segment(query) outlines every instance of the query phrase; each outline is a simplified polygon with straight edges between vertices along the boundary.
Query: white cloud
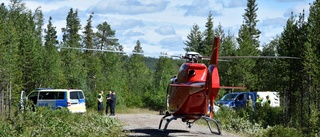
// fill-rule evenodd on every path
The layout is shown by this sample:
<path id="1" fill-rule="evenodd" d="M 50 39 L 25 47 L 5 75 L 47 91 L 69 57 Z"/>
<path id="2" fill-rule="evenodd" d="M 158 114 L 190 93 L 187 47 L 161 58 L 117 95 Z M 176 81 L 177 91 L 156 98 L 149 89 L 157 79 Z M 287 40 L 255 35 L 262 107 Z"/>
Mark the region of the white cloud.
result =
<path id="1" fill-rule="evenodd" d="M 49 16 L 52 16 L 53 25 L 57 27 L 58 36 L 61 40 L 61 28 L 66 27 L 66 18 L 70 8 L 77 9 L 79 17 L 81 21 L 82 27 L 84 27 L 88 18 L 90 13 L 94 12 L 92 22 L 93 28 L 99 24 L 106 22 L 110 25 L 112 29 L 116 31 L 116 36 L 119 40 L 120 44 L 124 46 L 125 51 L 131 52 L 138 39 L 141 43 L 145 54 L 153 55 L 160 54 L 160 52 L 166 52 L 170 55 L 183 53 L 184 42 L 191 29 L 194 24 L 198 24 L 202 32 L 205 28 L 205 24 L 210 10 L 213 14 L 213 20 L 215 28 L 220 23 L 227 34 L 228 30 L 237 37 L 238 30 L 243 21 L 242 15 L 245 13 L 246 4 L 247 0 L 181 0 L 177 1 L 163 0 L 74 0 L 25 0 L 26 6 L 33 11 L 40 6 L 45 16 L 45 23 L 47 23 Z M 272 38 L 281 33 L 289 16 L 292 10 L 297 16 L 304 8 L 308 16 L 309 3 L 314 0 L 257 0 L 258 6 L 257 16 L 259 21 L 257 27 L 262 33 L 260 37 L 261 43 L 268 43 Z M 3 0 L 7 5 L 11 0 Z"/>
<path id="2" fill-rule="evenodd" d="M 179 36 L 172 36 L 174 37 L 169 37 L 163 38 L 160 42 L 160 43 L 162 46 L 162 48 L 164 48 L 172 50 L 179 50 L 180 48 L 184 47 L 182 38 Z"/>
<path id="3" fill-rule="evenodd" d="M 155 28 L 155 32 L 157 32 L 159 34 L 164 35 L 168 35 L 175 34 L 175 31 L 173 27 L 171 26 L 162 26 L 160 27 L 156 29 Z"/>
<path id="4" fill-rule="evenodd" d="M 309 4 L 305 4 L 307 3 L 303 4 L 300 4 L 293 7 L 287 10 L 286 11 L 283 15 L 285 17 L 290 17 L 291 15 L 292 12 L 293 14 L 294 15 L 298 15 L 303 12 L 304 9 L 306 17 L 309 15 Z"/>
<path id="5" fill-rule="evenodd" d="M 124 35 L 129 37 L 136 36 L 143 36 L 144 34 L 144 33 L 132 30 L 129 30 L 129 31 L 124 34 Z"/>
<path id="6" fill-rule="evenodd" d="M 167 1 L 154 1 L 151 3 L 147 1 L 131 0 L 111 0 L 105 1 L 107 0 L 102 0 L 95 5 L 89 8 L 88 10 L 91 11 L 101 14 L 112 14 L 110 13 L 117 14 L 127 14 L 131 15 L 149 13 L 158 12 L 164 10 L 169 2 Z"/>

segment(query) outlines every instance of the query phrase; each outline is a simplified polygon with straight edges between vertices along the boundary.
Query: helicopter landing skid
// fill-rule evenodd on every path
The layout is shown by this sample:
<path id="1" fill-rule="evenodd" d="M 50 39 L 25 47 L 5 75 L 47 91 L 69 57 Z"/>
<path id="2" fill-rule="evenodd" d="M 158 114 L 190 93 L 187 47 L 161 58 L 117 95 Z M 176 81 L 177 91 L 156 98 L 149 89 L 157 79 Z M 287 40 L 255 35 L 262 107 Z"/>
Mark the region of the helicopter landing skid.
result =
<path id="1" fill-rule="evenodd" d="M 206 116 L 204 116 L 200 117 L 206 121 L 211 132 L 211 133 L 219 135 L 221 135 L 221 130 L 219 124 L 216 120 Z M 210 123 L 210 122 L 214 122 L 214 124 L 215 124 L 218 131 L 219 132 L 214 132 L 212 129 L 212 127 Z"/>
<path id="2" fill-rule="evenodd" d="M 166 130 L 169 124 L 172 120 L 175 120 L 179 117 L 174 116 L 169 119 L 166 119 L 166 117 L 171 116 L 170 114 L 166 113 L 166 115 L 161 118 L 159 125 L 159 129 L 161 129 L 162 124 L 163 120 L 166 120 L 167 121 L 163 130 Z"/>
<path id="3" fill-rule="evenodd" d="M 219 135 L 221 135 L 221 130 L 219 124 L 216 120 L 206 116 L 202 116 L 200 117 L 206 121 L 211 132 L 211 133 Z M 166 120 L 167 121 L 163 129 L 164 132 L 167 128 L 169 124 L 172 120 L 175 120 L 179 118 L 181 118 L 184 116 L 173 116 L 169 119 L 165 118 L 172 115 L 168 114 L 166 114 L 166 115 L 162 117 L 159 124 L 159 128 L 157 129 L 161 129 L 163 120 Z M 213 131 L 212 127 L 210 123 L 210 122 L 214 122 L 214 124 L 215 124 L 218 131 L 218 132 Z M 192 125 L 195 121 L 191 122 L 188 122 L 187 120 L 187 124 L 190 129 Z"/>

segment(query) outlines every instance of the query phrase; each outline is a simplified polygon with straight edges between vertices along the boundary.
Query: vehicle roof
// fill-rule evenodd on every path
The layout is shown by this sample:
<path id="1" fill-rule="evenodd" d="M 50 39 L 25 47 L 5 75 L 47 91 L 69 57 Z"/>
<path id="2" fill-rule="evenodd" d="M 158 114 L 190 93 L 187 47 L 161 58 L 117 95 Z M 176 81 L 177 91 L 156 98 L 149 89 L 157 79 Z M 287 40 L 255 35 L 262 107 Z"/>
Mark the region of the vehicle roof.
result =
<path id="1" fill-rule="evenodd" d="M 54 89 L 46 88 L 42 88 L 40 89 L 36 89 L 36 91 L 83 91 L 80 89 Z"/>

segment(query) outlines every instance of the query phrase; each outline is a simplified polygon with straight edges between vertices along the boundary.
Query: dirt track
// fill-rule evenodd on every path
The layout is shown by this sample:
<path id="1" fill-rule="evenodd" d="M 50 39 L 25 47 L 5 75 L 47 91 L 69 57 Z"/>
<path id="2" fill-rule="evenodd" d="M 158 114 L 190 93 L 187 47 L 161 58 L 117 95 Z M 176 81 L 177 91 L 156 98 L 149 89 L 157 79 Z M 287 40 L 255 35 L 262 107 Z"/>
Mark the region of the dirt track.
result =
<path id="1" fill-rule="evenodd" d="M 186 123 L 182 123 L 181 119 L 171 121 L 166 131 L 158 130 L 159 123 L 163 115 L 153 114 L 118 114 L 114 117 L 121 121 L 125 125 L 123 130 L 125 133 L 126 131 L 128 136 L 173 136 L 171 137 L 180 136 L 178 137 L 185 136 L 198 136 L 205 137 L 209 136 L 232 137 L 239 137 L 239 136 L 222 131 L 222 135 L 220 135 L 212 134 L 209 129 L 208 126 L 195 124 L 190 128 L 187 127 Z M 166 121 L 163 121 L 162 125 L 162 129 L 164 126 Z"/>

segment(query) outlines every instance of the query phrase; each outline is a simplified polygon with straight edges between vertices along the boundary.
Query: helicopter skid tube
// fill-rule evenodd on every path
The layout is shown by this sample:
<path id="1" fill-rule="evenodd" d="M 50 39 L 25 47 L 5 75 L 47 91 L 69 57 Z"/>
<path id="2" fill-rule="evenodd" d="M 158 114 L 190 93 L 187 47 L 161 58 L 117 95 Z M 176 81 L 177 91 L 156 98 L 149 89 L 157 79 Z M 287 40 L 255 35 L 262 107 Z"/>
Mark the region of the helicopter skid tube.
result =
<path id="1" fill-rule="evenodd" d="M 169 119 L 167 119 L 165 118 L 172 115 L 165 115 L 165 117 L 164 115 L 160 121 L 159 125 L 159 129 L 161 129 L 162 124 L 163 120 L 166 120 L 167 121 L 163 130 L 166 130 L 169 124 L 172 120 L 177 120 L 175 119 L 179 118 L 174 116 Z"/>
<path id="2" fill-rule="evenodd" d="M 221 130 L 219 124 L 216 120 L 206 116 L 204 116 L 200 117 L 206 121 L 211 132 L 211 133 L 219 135 L 221 135 Z M 210 123 L 210 121 L 214 122 L 217 128 L 218 132 L 214 132 L 212 129 L 212 127 Z"/>

